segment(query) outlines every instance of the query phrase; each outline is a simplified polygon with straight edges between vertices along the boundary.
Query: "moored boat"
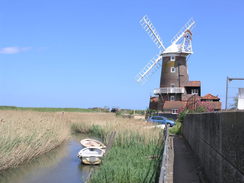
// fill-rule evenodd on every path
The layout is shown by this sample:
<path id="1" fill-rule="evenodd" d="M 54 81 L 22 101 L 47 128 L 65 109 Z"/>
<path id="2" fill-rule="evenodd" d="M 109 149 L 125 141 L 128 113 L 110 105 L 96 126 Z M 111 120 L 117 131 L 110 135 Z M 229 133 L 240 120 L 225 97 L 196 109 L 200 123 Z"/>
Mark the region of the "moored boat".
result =
<path id="1" fill-rule="evenodd" d="M 81 145 L 87 148 L 92 148 L 92 147 L 96 148 L 105 149 L 106 147 L 103 143 L 97 140 L 88 138 L 86 139 L 84 139 L 80 141 Z"/>
<path id="2" fill-rule="evenodd" d="M 102 158 L 104 154 L 104 150 L 103 150 L 99 148 L 89 147 L 91 148 L 84 148 L 81 150 L 79 152 L 77 156 L 81 159 L 82 163 L 92 165 L 90 164 L 95 165 L 102 163 L 101 162 L 101 158 Z"/>

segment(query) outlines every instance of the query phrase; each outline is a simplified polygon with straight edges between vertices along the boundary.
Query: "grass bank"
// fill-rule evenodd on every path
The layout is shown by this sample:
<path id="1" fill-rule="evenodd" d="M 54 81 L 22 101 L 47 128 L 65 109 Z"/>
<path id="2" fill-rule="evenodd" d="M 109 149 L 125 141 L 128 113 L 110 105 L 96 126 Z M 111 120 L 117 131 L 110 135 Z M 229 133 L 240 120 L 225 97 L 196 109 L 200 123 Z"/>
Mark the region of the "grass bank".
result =
<path id="1" fill-rule="evenodd" d="M 93 108 L 89 109 L 83 108 L 55 108 L 39 107 L 24 107 L 8 106 L 0 106 L 0 110 L 10 110 L 25 111 L 29 111 L 46 112 L 107 112 L 107 109 L 103 108 Z"/>
<path id="2" fill-rule="evenodd" d="M 176 121 L 176 125 L 172 126 L 174 127 L 169 128 L 169 132 L 172 134 L 179 135 L 181 134 L 182 123 L 178 121 Z"/>
<path id="3" fill-rule="evenodd" d="M 135 183 L 150 182 L 156 182 L 156 174 L 159 169 L 160 157 L 161 147 L 159 143 L 152 141 L 145 143 L 145 139 L 140 136 L 130 136 L 125 138 L 116 138 L 115 143 L 103 160 L 103 163 L 99 169 L 95 171 L 90 180 L 91 183 L 103 183 L 116 182 L 120 183 L 127 182 Z"/>
<path id="4" fill-rule="evenodd" d="M 163 143 L 161 137 L 163 132 L 159 129 L 153 129 L 147 128 L 147 123 L 131 119 L 116 118 L 116 117 L 105 118 L 101 115 L 96 117 L 98 118 L 90 121 L 88 116 L 85 121 L 81 120 L 71 120 L 71 124 L 73 132 L 79 132 L 99 137 L 103 139 L 105 143 L 108 143 L 109 138 L 112 131 L 116 131 L 116 134 L 113 145 L 104 158 L 101 166 L 91 175 L 90 183 L 107 183 L 114 182 L 118 183 L 127 182 L 137 183 L 148 182 L 156 182 L 157 176 L 157 172 L 161 163 L 160 159 Z"/>
<path id="5" fill-rule="evenodd" d="M 0 171 L 11 167 L 15 167 L 22 163 L 30 160 L 53 149 L 62 143 L 69 138 L 70 129 L 63 117 L 63 113 L 47 113 L 28 111 L 9 111 L 5 110 L 0 112 L 0 132 L 1 136 L 0 141 Z"/>

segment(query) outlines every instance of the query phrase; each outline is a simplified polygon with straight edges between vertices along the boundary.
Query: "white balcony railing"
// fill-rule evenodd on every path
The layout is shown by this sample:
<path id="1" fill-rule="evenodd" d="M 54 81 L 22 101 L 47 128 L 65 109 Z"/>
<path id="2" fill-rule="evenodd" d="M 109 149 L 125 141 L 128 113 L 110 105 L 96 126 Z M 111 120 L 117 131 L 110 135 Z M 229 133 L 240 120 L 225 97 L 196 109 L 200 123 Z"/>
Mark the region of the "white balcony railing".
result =
<path id="1" fill-rule="evenodd" d="M 162 88 L 154 89 L 154 95 L 162 94 L 175 93 L 184 93 L 185 90 L 184 87 L 164 87 Z"/>

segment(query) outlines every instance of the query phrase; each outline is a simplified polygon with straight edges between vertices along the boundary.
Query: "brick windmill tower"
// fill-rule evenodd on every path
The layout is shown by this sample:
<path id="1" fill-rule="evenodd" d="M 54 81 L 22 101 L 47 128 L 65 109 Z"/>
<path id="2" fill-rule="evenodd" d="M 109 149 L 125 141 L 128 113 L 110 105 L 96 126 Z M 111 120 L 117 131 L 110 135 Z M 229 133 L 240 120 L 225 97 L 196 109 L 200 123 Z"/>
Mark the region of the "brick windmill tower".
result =
<path id="1" fill-rule="evenodd" d="M 195 20 L 190 19 L 179 32 L 175 35 L 171 41 L 171 45 L 166 48 L 161 40 L 159 35 L 156 30 L 147 16 L 144 16 L 140 22 L 143 27 L 148 33 L 156 45 L 160 50 L 159 54 L 149 62 L 137 76 L 136 78 L 137 82 L 144 82 L 148 80 L 150 75 L 154 72 L 161 67 L 161 71 L 160 88 L 154 90 L 154 95 L 156 96 L 150 98 L 150 103 L 149 108 L 158 110 L 166 113 L 170 113 L 177 114 L 180 108 L 185 107 L 187 101 L 191 96 L 196 94 L 200 97 L 200 81 L 189 81 L 187 65 L 188 56 L 192 54 L 192 34 L 191 30 L 195 24 Z"/>

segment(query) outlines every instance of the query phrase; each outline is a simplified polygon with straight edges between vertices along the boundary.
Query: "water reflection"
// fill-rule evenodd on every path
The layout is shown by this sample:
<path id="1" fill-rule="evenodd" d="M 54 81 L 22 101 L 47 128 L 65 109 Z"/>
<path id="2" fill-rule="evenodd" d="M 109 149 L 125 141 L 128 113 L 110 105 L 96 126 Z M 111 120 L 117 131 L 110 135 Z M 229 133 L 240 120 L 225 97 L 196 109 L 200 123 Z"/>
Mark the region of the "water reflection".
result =
<path id="1" fill-rule="evenodd" d="M 52 151 L 33 161 L 18 168 L 5 171 L 0 173 L 0 183 L 45 183 L 65 183 L 69 182 L 76 183 L 80 183 L 85 182 L 89 173 L 93 167 L 91 166 L 85 166 L 81 164 L 80 160 L 76 156 L 81 147 L 80 142 L 79 144 L 80 137 L 76 137 L 68 143 L 59 147 Z"/>

